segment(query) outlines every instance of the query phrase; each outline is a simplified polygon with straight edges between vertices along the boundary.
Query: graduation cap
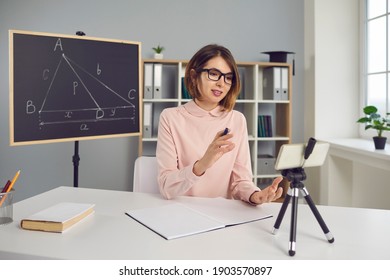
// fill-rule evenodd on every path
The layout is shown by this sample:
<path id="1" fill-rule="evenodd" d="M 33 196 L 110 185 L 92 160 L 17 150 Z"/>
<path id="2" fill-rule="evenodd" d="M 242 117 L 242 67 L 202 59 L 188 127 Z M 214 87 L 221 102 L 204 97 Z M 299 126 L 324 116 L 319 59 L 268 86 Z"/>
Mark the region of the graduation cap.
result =
<path id="1" fill-rule="evenodd" d="M 270 62 L 275 62 L 286 63 L 287 61 L 287 57 L 290 53 L 291 54 L 293 55 L 292 66 L 293 75 L 295 75 L 295 52 L 283 51 L 270 51 L 266 52 L 261 52 L 270 56 Z"/>

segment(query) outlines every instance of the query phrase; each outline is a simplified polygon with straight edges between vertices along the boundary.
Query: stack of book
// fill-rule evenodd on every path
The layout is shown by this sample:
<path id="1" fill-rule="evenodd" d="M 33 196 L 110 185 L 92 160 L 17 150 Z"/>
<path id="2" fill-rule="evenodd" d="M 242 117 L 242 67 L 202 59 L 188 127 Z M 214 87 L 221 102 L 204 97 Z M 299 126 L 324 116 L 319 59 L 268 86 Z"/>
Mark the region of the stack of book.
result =
<path id="1" fill-rule="evenodd" d="M 272 119 L 270 115 L 259 115 L 258 118 L 258 137 L 273 137 L 272 126 Z"/>

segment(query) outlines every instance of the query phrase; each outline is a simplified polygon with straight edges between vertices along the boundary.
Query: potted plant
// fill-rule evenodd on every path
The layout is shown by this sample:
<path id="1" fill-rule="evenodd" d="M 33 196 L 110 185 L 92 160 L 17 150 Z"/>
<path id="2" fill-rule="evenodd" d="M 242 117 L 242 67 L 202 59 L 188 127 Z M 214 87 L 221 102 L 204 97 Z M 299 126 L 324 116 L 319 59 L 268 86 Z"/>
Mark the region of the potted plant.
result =
<path id="1" fill-rule="evenodd" d="M 383 117 L 378 113 L 378 109 L 374 106 L 370 105 L 363 108 L 363 111 L 366 116 L 361 118 L 356 122 L 361 123 L 366 123 L 365 130 L 371 129 L 375 129 L 377 132 L 377 136 L 374 136 L 373 138 L 376 150 L 377 149 L 384 149 L 386 144 L 387 138 L 382 135 L 384 130 L 385 131 L 390 131 L 390 121 L 387 117 L 390 113 L 386 113 L 386 117 Z"/>
<path id="2" fill-rule="evenodd" d="M 160 44 L 156 47 L 151 48 L 153 49 L 155 53 L 154 56 L 155 59 L 161 59 L 163 58 L 163 54 L 161 53 L 166 49 L 162 46 L 160 46 Z"/>

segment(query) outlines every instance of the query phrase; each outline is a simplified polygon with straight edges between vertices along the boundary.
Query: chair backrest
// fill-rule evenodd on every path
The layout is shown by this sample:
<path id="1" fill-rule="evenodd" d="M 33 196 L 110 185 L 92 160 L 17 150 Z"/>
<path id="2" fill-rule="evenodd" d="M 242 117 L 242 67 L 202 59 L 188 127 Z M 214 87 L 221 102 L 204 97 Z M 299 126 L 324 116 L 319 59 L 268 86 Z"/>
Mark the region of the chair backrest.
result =
<path id="1" fill-rule="evenodd" d="M 134 167 L 133 184 L 133 192 L 159 193 L 159 189 L 157 179 L 158 172 L 157 161 L 156 157 L 141 156 L 136 159 Z"/>

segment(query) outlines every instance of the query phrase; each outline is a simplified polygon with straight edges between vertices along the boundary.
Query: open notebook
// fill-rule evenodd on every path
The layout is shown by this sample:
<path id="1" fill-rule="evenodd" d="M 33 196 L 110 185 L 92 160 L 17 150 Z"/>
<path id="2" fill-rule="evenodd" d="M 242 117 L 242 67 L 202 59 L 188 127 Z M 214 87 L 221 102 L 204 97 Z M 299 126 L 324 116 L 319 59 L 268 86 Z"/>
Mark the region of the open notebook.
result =
<path id="1" fill-rule="evenodd" d="M 273 216 L 264 212 L 261 206 L 252 206 L 244 202 L 240 201 L 221 198 L 204 198 L 180 197 L 163 206 L 154 207 L 130 210 L 126 211 L 126 214 L 156 233 L 168 240 L 209 231 L 268 218 Z"/>

